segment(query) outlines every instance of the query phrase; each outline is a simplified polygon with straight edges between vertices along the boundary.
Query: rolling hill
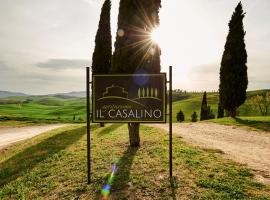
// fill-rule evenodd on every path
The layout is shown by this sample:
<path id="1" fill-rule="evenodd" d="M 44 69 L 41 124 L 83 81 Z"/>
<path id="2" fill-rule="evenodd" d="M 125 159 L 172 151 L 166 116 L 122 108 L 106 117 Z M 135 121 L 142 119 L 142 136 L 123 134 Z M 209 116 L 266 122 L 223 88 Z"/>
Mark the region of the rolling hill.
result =
<path id="1" fill-rule="evenodd" d="M 3 98 L 15 96 L 28 96 L 28 95 L 23 93 L 17 92 L 4 91 L 0 91 L 0 98 Z"/>
<path id="2" fill-rule="evenodd" d="M 203 93 L 190 93 L 185 96 L 189 96 L 187 98 L 179 101 L 179 100 L 173 102 L 173 121 L 176 122 L 176 114 L 181 110 L 184 112 L 186 121 L 190 121 L 191 115 L 193 112 L 197 112 L 199 118 L 200 113 L 201 103 L 203 95 Z M 261 115 L 259 111 L 258 110 L 254 110 L 250 104 L 246 101 L 246 103 L 241 106 L 240 107 L 238 111 L 240 116 L 259 116 Z M 208 93 L 207 95 L 207 99 L 208 105 L 210 105 L 212 110 L 215 115 L 217 115 L 217 111 L 219 98 L 218 93 Z M 256 91 L 249 91 L 247 94 L 247 99 L 248 99 L 253 96 L 259 94 L 263 92 L 263 90 L 258 90 Z"/>
<path id="3" fill-rule="evenodd" d="M 80 122 L 85 121 L 86 111 L 86 105 L 85 97 L 66 97 L 66 95 L 58 95 L 54 96 L 48 95 L 44 95 L 42 96 L 25 96 L 0 98 L 0 120 L 8 119 L 40 121 L 45 120 L 67 122 L 71 121 L 72 123 L 75 114 L 75 122 Z M 190 93 L 182 94 L 174 91 L 173 96 L 173 121 L 176 122 L 176 114 L 180 109 L 184 112 L 186 121 L 190 121 L 191 114 L 195 111 L 199 117 L 202 97 L 202 93 Z M 246 103 L 239 108 L 240 116 L 260 116 L 259 111 L 252 109 L 251 105 Z M 208 93 L 207 98 L 213 112 L 216 116 L 217 111 L 218 99 L 218 93 Z M 262 92 L 261 90 L 257 91 L 252 91 L 248 92 L 248 98 L 254 95 L 258 94 Z"/>

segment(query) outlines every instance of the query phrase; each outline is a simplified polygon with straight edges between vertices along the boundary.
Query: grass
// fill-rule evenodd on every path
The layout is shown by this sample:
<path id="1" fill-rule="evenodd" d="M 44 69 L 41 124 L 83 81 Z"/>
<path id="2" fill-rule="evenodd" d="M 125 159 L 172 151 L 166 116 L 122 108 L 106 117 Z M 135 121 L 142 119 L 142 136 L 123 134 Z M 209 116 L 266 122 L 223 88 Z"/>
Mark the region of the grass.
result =
<path id="1" fill-rule="evenodd" d="M 31 121 L 17 121 L 11 120 L 8 120 L 4 121 L 0 121 L 0 128 L 7 127 L 21 127 L 35 125 L 43 125 L 46 123 L 41 123 L 39 122 L 35 123 Z"/>
<path id="2" fill-rule="evenodd" d="M 63 99 L 55 97 L 41 96 L 37 97 L 13 97 L 5 100 L 10 100 L 11 102 L 16 101 L 21 102 L 14 104 L 15 103 L 7 104 L 9 103 L 4 104 L 0 104 L 0 121 L 7 120 L 25 121 L 40 122 L 45 122 L 43 123 L 59 121 L 60 122 L 81 122 L 85 121 L 86 111 L 85 113 L 86 107 L 85 98 L 81 98 Z M 73 119 L 75 114 L 75 121 Z"/>
<path id="3" fill-rule="evenodd" d="M 228 117 L 224 118 L 210 120 L 208 121 L 213 122 L 226 125 L 232 125 L 243 126 L 251 128 L 257 130 L 270 131 L 270 116 L 266 117 L 261 117 L 255 116 L 257 117 L 239 117 L 235 119 L 233 118 Z"/>
<path id="4" fill-rule="evenodd" d="M 51 131 L 35 137 L 24 143 L 17 144 L 6 151 L 0 154 L 0 199 L 99 199 L 102 187 L 106 184 L 111 172 L 112 164 L 116 163 L 117 169 L 112 182 L 111 199 L 202 199 L 270 199 L 270 188 L 255 181 L 250 170 L 243 166 L 232 161 L 221 158 L 222 151 L 196 148 L 188 145 L 179 138 L 174 137 L 173 145 L 174 151 L 173 158 L 175 178 L 171 183 L 168 179 L 168 135 L 163 130 L 144 126 L 141 127 L 141 147 L 137 149 L 128 148 L 128 135 L 126 125 L 118 124 L 107 124 L 105 128 L 100 128 L 96 125 L 92 126 L 92 184 L 87 186 L 86 159 L 86 145 L 85 126 L 75 125 Z"/>
<path id="5" fill-rule="evenodd" d="M 185 117 L 185 121 L 191 121 L 191 116 L 194 111 L 196 111 L 199 118 L 202 98 L 203 94 L 192 94 L 190 97 L 190 98 L 180 101 L 173 102 L 173 107 L 172 105 L 173 111 L 173 122 L 177 122 L 176 117 L 177 114 L 181 109 L 184 113 Z M 212 109 L 215 114 L 217 110 L 218 97 L 217 93 L 212 93 L 207 95 L 208 104 L 210 104 Z"/>
<path id="6" fill-rule="evenodd" d="M 174 101 L 173 104 L 173 122 L 176 122 L 176 116 L 177 114 L 181 109 L 184 113 L 185 117 L 185 121 L 191 121 L 191 115 L 194 111 L 197 112 L 198 118 L 199 119 L 200 112 L 203 93 L 193 93 L 188 96 L 188 98 L 178 101 Z M 260 116 L 261 114 L 258 110 L 254 110 L 254 108 L 246 101 L 241 107 L 240 105 L 239 112 L 240 116 L 246 116 L 250 117 L 255 116 Z M 217 115 L 218 104 L 219 98 L 218 93 L 208 93 L 207 96 L 207 101 L 213 111 L 214 114 Z M 247 99 L 248 99 L 252 96 L 253 96 L 262 92 L 261 90 L 257 91 L 251 91 L 247 93 Z M 186 94 L 182 96 L 186 97 Z"/>

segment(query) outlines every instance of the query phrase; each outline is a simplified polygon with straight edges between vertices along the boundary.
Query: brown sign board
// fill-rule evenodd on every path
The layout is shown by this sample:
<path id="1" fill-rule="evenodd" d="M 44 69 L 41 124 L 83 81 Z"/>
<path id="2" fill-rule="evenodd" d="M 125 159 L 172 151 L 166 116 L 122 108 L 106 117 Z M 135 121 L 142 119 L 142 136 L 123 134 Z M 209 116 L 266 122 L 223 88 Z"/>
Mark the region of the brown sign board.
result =
<path id="1" fill-rule="evenodd" d="M 152 123 L 166 123 L 166 73 L 162 73 L 158 74 L 121 74 L 99 75 L 92 75 L 92 120 L 94 123 L 105 122 L 118 123 L 129 122 Z"/>

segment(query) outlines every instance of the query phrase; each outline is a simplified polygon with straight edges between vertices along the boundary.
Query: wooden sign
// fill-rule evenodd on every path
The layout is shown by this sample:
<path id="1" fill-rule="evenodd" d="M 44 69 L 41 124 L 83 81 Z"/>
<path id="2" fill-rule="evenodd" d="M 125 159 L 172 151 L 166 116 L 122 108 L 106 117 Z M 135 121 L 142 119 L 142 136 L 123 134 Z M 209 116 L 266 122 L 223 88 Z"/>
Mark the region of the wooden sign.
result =
<path id="1" fill-rule="evenodd" d="M 118 123 L 127 122 L 154 123 L 166 123 L 166 76 L 165 72 L 160 74 L 121 74 L 99 75 L 92 75 L 92 93 L 92 121 L 97 123 L 100 122 L 120 122 Z"/>

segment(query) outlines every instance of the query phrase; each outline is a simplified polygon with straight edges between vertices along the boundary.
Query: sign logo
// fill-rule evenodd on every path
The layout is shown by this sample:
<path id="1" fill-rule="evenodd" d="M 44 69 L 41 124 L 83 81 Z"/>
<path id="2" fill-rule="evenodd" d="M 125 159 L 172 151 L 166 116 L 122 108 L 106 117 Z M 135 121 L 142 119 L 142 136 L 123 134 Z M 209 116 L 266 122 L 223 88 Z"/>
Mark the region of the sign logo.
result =
<path id="1" fill-rule="evenodd" d="M 93 115 L 92 122 L 130 122 L 153 123 L 166 123 L 166 74 L 162 73 L 160 74 L 138 74 L 100 75 L 93 75 L 93 93 L 92 97 L 93 103 Z"/>

